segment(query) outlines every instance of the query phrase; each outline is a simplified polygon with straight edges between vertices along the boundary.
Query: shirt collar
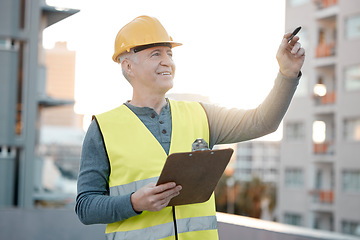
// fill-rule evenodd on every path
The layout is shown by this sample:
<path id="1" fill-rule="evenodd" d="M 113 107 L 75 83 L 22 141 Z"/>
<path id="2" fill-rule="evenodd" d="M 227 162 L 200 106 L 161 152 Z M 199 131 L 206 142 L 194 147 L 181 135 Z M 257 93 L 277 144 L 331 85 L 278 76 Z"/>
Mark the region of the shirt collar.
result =
<path id="1" fill-rule="evenodd" d="M 148 107 L 138 107 L 130 104 L 130 100 L 124 103 L 124 104 L 137 115 L 148 115 L 153 113 L 156 111 L 152 108 Z M 166 112 L 170 111 L 170 104 L 168 99 L 166 97 L 166 105 L 162 108 L 161 112 L 166 111 Z"/>

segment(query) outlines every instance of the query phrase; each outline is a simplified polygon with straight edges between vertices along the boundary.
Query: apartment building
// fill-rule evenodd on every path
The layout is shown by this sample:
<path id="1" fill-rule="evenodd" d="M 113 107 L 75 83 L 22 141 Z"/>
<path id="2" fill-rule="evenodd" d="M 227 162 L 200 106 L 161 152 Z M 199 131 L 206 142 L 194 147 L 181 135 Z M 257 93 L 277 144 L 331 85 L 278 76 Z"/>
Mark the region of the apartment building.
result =
<path id="1" fill-rule="evenodd" d="M 291 31 L 298 26 L 303 26 L 299 34 L 302 43 L 306 50 L 306 59 L 303 69 L 303 76 L 296 95 L 284 120 L 284 137 L 281 147 L 280 179 L 278 197 L 278 218 L 280 222 L 360 236 L 360 82 L 360 0 L 287 0 L 286 5 L 286 30 Z"/>
<path id="2" fill-rule="evenodd" d="M 250 182 L 253 177 L 257 177 L 261 179 L 264 183 L 270 183 L 276 185 L 278 181 L 278 171 L 280 159 L 280 142 L 276 141 L 249 141 L 235 144 L 236 150 L 236 161 L 234 165 L 234 177 L 237 181 L 244 182 Z"/>

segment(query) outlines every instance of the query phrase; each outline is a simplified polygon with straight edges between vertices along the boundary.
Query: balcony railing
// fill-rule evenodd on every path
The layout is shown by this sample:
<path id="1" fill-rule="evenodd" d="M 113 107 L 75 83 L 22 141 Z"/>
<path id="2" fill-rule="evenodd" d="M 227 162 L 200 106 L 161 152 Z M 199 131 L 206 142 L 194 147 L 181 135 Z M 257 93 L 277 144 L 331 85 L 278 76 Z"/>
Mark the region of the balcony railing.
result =
<path id="1" fill-rule="evenodd" d="M 310 194 L 312 194 L 314 198 L 313 198 L 315 203 L 328 204 L 333 204 L 334 202 L 334 192 L 331 190 L 326 190 L 328 191 L 323 190 L 319 190 L 318 189 L 310 191 Z"/>
<path id="2" fill-rule="evenodd" d="M 321 97 L 321 104 L 334 104 L 335 102 L 336 97 L 336 93 L 333 91 L 331 92 L 329 92 L 325 95 Z"/>
<path id="3" fill-rule="evenodd" d="M 336 92 L 332 91 L 333 92 L 327 92 L 324 96 L 320 96 L 314 95 L 314 100 L 316 105 L 327 105 L 334 104 L 336 100 Z"/>
<path id="4" fill-rule="evenodd" d="M 335 54 L 335 42 L 330 42 L 332 43 L 322 43 L 317 46 L 316 51 L 316 57 L 320 58 L 321 57 L 325 57 L 334 56 Z"/>
<path id="5" fill-rule="evenodd" d="M 334 146 L 331 140 L 327 142 L 321 143 L 314 143 L 313 148 L 314 146 L 313 152 L 314 150 L 314 154 L 334 154 Z"/>
<path id="6" fill-rule="evenodd" d="M 333 5 L 337 5 L 338 4 L 338 0 L 314 0 L 314 2 L 318 8 L 319 9 L 321 9 L 333 6 Z"/>

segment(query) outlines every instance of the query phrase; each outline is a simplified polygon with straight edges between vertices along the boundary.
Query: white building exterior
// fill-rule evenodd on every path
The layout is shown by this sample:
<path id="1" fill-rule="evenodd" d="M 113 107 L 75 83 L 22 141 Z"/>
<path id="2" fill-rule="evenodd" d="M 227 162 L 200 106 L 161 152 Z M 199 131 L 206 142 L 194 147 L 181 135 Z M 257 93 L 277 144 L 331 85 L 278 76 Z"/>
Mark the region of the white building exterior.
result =
<path id="1" fill-rule="evenodd" d="M 235 179 L 239 181 L 246 182 L 250 181 L 254 177 L 259 177 L 263 182 L 277 184 L 278 178 L 278 171 L 280 159 L 280 142 L 264 141 L 248 141 L 236 144 L 236 159 L 234 175 Z"/>
<path id="2" fill-rule="evenodd" d="M 313 228 L 340 232 L 360 236 L 360 82 L 360 0 L 287 0 L 286 9 L 286 32 L 292 31 L 298 26 L 302 26 L 300 33 L 301 42 L 306 50 L 306 60 L 302 71 L 303 75 L 295 97 L 284 120 L 284 137 L 281 147 L 280 179 L 278 197 L 278 219 L 282 222 Z"/>

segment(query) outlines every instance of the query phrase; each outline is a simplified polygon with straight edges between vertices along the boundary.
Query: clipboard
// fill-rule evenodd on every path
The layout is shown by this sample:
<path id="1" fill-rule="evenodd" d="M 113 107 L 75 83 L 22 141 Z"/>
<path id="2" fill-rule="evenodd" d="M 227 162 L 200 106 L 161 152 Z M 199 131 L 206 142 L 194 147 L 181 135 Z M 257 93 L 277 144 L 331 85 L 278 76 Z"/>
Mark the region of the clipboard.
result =
<path id="1" fill-rule="evenodd" d="M 198 151 L 192 152 L 174 153 L 168 156 L 157 183 L 157 185 L 169 182 L 174 182 L 183 187 L 179 195 L 171 199 L 168 206 L 175 206 L 188 204 L 201 203 L 207 201 L 210 197 L 225 169 L 232 155 L 234 150 L 230 148 L 225 149 Z"/>

